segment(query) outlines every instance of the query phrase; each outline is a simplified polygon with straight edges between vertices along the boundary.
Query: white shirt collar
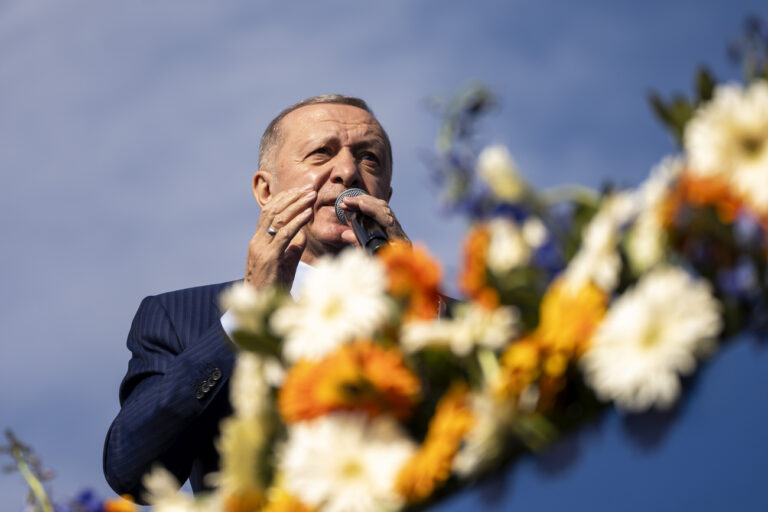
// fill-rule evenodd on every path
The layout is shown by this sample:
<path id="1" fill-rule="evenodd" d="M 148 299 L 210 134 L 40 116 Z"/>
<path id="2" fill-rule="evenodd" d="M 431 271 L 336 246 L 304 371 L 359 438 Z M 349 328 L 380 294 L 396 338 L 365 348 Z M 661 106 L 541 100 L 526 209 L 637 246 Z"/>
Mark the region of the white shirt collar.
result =
<path id="1" fill-rule="evenodd" d="M 293 298 L 296 299 L 298 294 L 303 286 L 307 278 L 313 269 L 313 267 L 303 261 L 299 261 L 294 278 L 290 293 Z"/>

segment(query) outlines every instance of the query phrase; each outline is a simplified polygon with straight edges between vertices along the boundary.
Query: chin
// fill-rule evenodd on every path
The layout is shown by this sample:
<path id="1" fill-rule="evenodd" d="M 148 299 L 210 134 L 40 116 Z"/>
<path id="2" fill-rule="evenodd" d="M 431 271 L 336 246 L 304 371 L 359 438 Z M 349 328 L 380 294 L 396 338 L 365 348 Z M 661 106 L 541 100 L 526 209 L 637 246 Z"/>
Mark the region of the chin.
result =
<path id="1" fill-rule="evenodd" d="M 317 225 L 310 226 L 307 231 L 307 247 L 311 249 L 315 254 L 337 254 L 347 247 L 352 245 L 341 237 L 341 234 L 349 228 L 341 224 L 337 221 L 332 223 L 324 223 Z"/>

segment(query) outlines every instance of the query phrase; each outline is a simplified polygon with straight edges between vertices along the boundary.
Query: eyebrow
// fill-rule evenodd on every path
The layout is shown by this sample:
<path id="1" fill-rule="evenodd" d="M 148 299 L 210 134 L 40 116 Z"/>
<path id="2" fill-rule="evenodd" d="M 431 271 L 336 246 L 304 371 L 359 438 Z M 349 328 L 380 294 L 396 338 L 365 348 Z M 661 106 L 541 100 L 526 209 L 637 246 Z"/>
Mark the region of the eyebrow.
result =
<path id="1" fill-rule="evenodd" d="M 332 143 L 338 144 L 341 138 L 336 135 L 332 134 L 323 136 L 310 136 L 297 146 L 302 154 L 314 148 Z M 372 135 L 354 143 L 350 146 L 355 150 L 362 149 L 376 149 L 382 152 L 386 152 L 386 144 L 383 136 Z"/>

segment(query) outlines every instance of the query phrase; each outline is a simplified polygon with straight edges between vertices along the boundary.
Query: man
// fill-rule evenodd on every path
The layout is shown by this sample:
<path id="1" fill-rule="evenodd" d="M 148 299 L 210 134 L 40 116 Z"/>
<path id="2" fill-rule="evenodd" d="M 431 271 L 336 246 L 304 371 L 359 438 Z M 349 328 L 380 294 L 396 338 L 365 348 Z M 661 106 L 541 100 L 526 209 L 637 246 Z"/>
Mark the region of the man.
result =
<path id="1" fill-rule="evenodd" d="M 351 229 L 338 221 L 333 206 L 338 195 L 347 188 L 362 188 L 370 194 L 344 199 L 343 209 L 363 212 L 382 227 L 389 239 L 407 238 L 387 203 L 391 195 L 392 155 L 388 136 L 363 100 L 339 95 L 326 95 L 310 98 L 283 110 L 267 127 L 260 143 L 259 169 L 254 175 L 251 189 L 262 211 L 248 248 L 245 281 L 258 289 L 275 284 L 291 289 L 298 270 L 305 273 L 319 256 L 336 254 L 357 240 Z M 203 477 L 218 468 L 218 455 L 214 446 L 220 420 L 231 413 L 227 381 L 235 360 L 226 332 L 231 332 L 231 318 L 217 310 L 217 298 L 230 282 L 146 297 L 142 302 L 132 324 L 127 343 L 132 356 L 120 390 L 121 409 L 107 433 L 104 451 L 104 475 L 116 493 L 142 498 L 141 478 L 156 463 L 162 464 L 182 482 L 189 478 L 194 491 L 205 489 Z"/>

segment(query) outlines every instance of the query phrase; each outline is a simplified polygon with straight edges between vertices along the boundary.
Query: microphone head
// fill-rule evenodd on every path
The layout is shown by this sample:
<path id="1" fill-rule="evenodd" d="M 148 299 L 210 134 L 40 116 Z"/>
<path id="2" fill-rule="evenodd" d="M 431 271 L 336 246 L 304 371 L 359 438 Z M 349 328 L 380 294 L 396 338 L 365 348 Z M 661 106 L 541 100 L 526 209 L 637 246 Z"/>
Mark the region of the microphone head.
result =
<path id="1" fill-rule="evenodd" d="M 359 188 L 351 188 L 342 192 L 337 198 L 335 202 L 335 212 L 337 217 L 344 225 L 348 225 L 348 223 L 344 210 L 341 209 L 341 204 L 345 197 L 354 197 L 367 194 L 368 193 Z"/>

